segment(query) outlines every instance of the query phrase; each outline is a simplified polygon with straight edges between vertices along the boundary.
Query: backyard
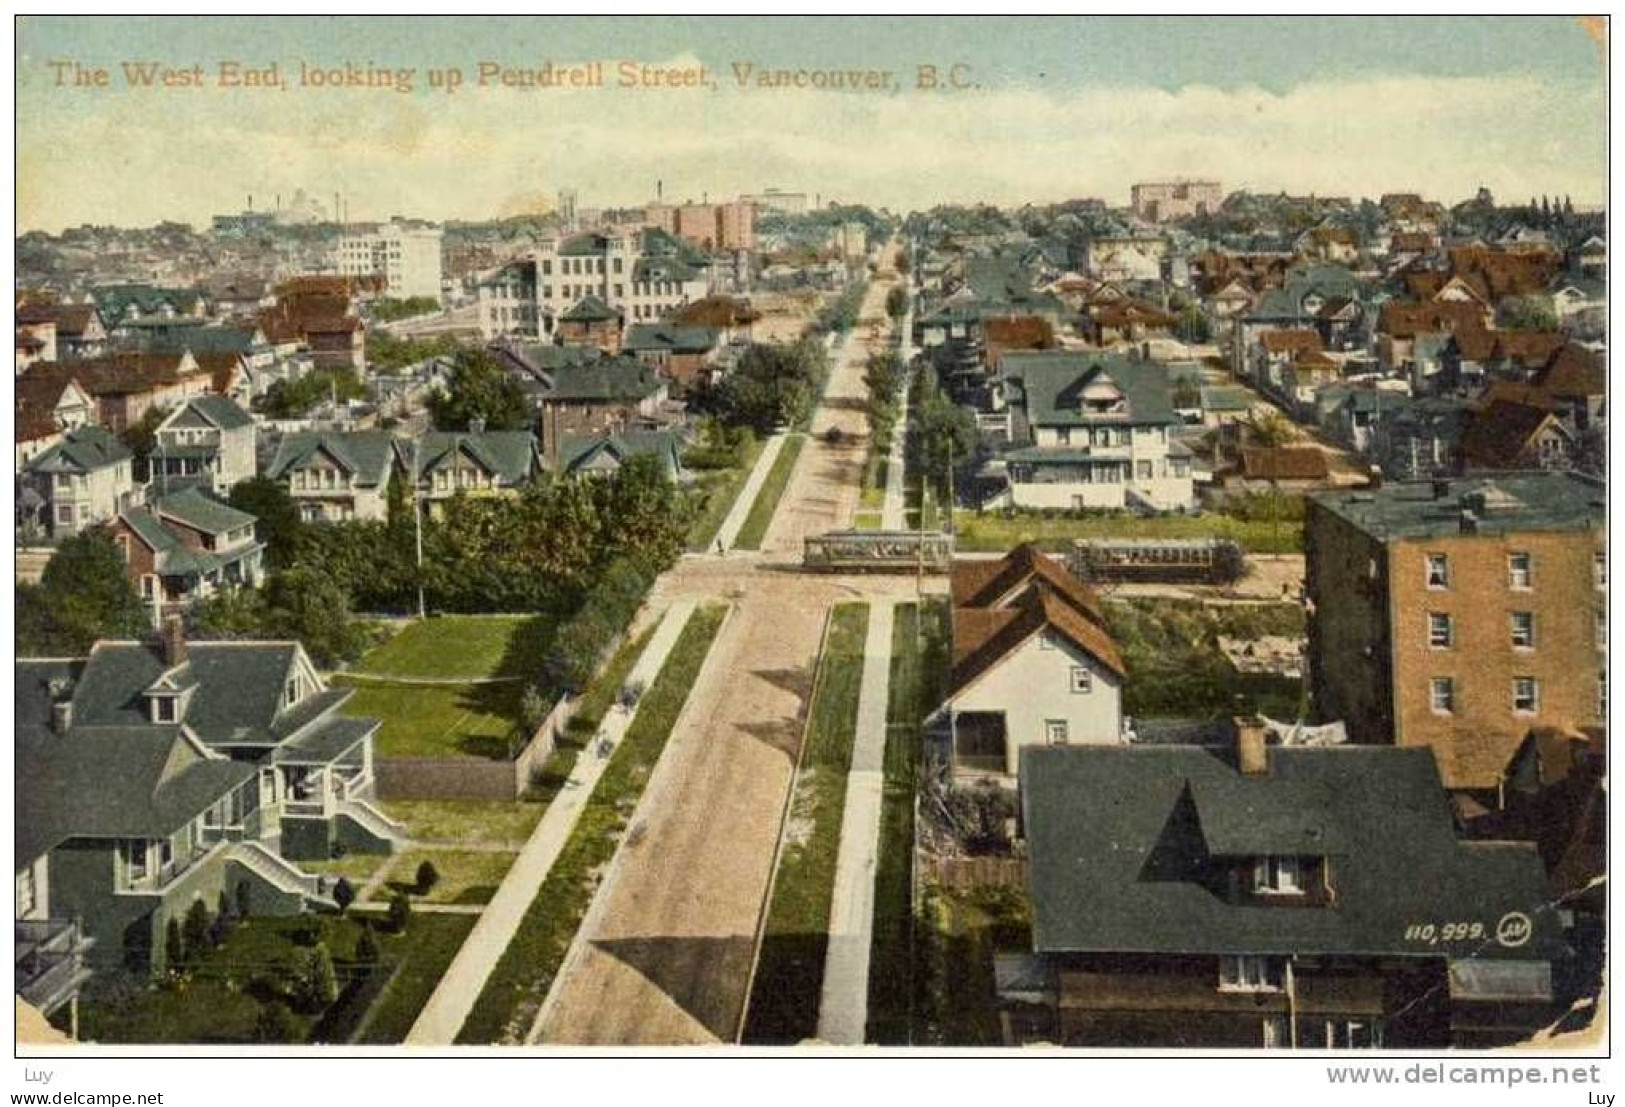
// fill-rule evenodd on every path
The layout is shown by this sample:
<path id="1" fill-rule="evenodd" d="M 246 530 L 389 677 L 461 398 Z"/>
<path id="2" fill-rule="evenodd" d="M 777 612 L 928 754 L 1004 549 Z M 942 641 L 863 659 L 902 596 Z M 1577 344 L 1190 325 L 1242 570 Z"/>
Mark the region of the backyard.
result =
<path id="1" fill-rule="evenodd" d="M 334 676 L 333 683 L 356 689 L 343 711 L 346 715 L 378 717 L 383 721 L 374 749 L 378 757 L 408 758 L 473 757 L 498 760 L 510 756 L 517 733 L 521 692 L 538 670 L 554 629 L 553 620 L 538 616 L 446 616 L 416 622 L 368 653 L 352 671 Z"/>
<path id="2" fill-rule="evenodd" d="M 834 607 L 815 682 L 804 741 L 749 1004 L 744 1039 L 752 1043 L 793 1043 L 816 1034 L 830 912 L 846 790 L 856 726 L 869 609 L 866 604 L 841 604 Z"/>
<path id="3" fill-rule="evenodd" d="M 994 979 L 994 955 L 999 952 L 1031 951 L 1030 909 L 1025 895 L 1016 889 L 994 887 L 955 889 L 927 881 L 923 891 L 917 951 L 920 996 L 913 1044 L 964 1047 L 998 1046 L 1003 1044 Z"/>

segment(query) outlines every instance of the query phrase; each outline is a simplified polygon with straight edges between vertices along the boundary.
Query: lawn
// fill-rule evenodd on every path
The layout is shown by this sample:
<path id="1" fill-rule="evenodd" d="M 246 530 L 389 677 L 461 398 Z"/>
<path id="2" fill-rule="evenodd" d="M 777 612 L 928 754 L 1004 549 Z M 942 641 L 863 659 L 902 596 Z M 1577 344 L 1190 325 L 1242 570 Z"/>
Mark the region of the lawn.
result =
<path id="1" fill-rule="evenodd" d="M 993 965 L 994 953 L 1001 951 L 1031 950 L 1031 915 L 1025 896 L 1012 889 L 990 888 L 956 891 L 929 882 L 923 891 L 918 943 L 921 1007 L 915 1044 L 932 1046 L 981 1047 L 1002 1045 L 1002 1033 L 998 1017 Z"/>
<path id="2" fill-rule="evenodd" d="M 389 816 L 406 824 L 412 842 L 440 845 L 500 846 L 517 850 L 527 840 L 545 809 L 545 804 L 525 801 L 515 803 L 471 800 L 390 800 L 378 804 Z"/>
<path id="3" fill-rule="evenodd" d="M 617 747 L 555 864 L 527 910 L 519 928 L 483 988 L 457 1038 L 459 1044 L 514 1044 L 523 1040 L 540 1009 L 687 698 L 728 609 L 720 604 L 696 608 L 655 680 L 640 699 L 634 719 Z"/>
<path id="4" fill-rule="evenodd" d="M 813 691 L 805 737 L 748 1009 L 744 1041 L 755 1044 L 793 1043 L 816 1034 L 840 832 L 855 732 L 869 609 L 867 604 L 840 604 L 834 608 Z"/>
<path id="5" fill-rule="evenodd" d="M 1266 635 L 1300 636 L 1305 633 L 1304 612 L 1295 604 L 1205 605 L 1195 600 L 1135 599 L 1105 605 L 1106 620 L 1128 671 L 1122 702 L 1125 715 L 1148 718 L 1219 718 L 1256 712 L 1294 720 L 1304 705 L 1302 682 L 1273 676 L 1238 673 L 1218 650 L 1218 636 L 1254 638 Z"/>
<path id="6" fill-rule="evenodd" d="M 357 891 L 378 871 L 393 859 L 391 854 L 379 854 L 349 853 L 342 857 L 315 861 L 301 860 L 298 866 L 309 872 L 327 876 L 335 880 L 341 877 L 347 879 Z"/>
<path id="7" fill-rule="evenodd" d="M 506 851 L 464 851 L 412 849 L 400 856 L 380 893 L 382 900 L 396 892 L 404 892 L 428 903 L 467 905 L 483 905 L 489 902 L 514 861 L 516 853 Z M 431 862 L 436 871 L 438 879 L 426 894 L 419 895 L 415 883 L 419 866 L 425 861 Z"/>
<path id="8" fill-rule="evenodd" d="M 344 708 L 346 715 L 378 717 L 383 721 L 374 750 L 381 757 L 415 758 L 470 757 L 499 760 L 510 756 L 516 732 L 520 698 L 527 676 L 536 672 L 555 628 L 551 619 L 535 616 L 441 616 L 415 623 L 367 654 L 352 674 L 337 675 L 333 682 L 356 689 Z M 464 681 L 469 683 L 425 684 L 402 683 L 387 679 Z M 497 683 L 472 683 L 496 677 Z"/>
<path id="9" fill-rule="evenodd" d="M 687 547 L 690 551 L 707 552 L 713 547 L 717 533 L 751 471 L 762 448 L 762 442 L 753 436 L 742 451 L 739 464 L 725 469 L 700 471 L 690 495 L 701 498 L 701 504 L 690 526 Z"/>
<path id="10" fill-rule="evenodd" d="M 580 753 L 596 733 L 609 709 L 615 702 L 632 669 L 653 635 L 655 627 L 651 626 L 636 638 L 626 640 L 606 665 L 596 673 L 583 692 L 552 754 L 532 781 L 526 800 L 544 804 L 551 801 L 568 778 Z"/>
<path id="11" fill-rule="evenodd" d="M 922 740 L 921 721 L 939 704 L 946 682 L 950 635 L 947 604 L 936 602 L 923 608 L 911 603 L 897 606 L 893 635 L 879 851 L 876 873 L 866 1042 L 883 1045 L 912 1045 L 916 987 L 914 926 L 912 903 L 914 871 L 914 805 Z"/>
<path id="12" fill-rule="evenodd" d="M 1251 553 L 1302 553 L 1302 524 L 1294 519 L 1242 518 L 1224 514 L 1137 516 L 1130 513 L 1050 515 L 1024 511 L 979 513 L 964 511 L 955 513 L 956 549 L 965 552 L 1003 552 L 1030 540 L 1051 551 L 1067 551 L 1074 539 L 1099 537 L 1184 538 L 1228 538 L 1236 541 Z"/>
<path id="13" fill-rule="evenodd" d="M 400 1042 L 473 925 L 473 917 L 414 915 L 400 935 L 375 926 L 380 955 L 377 984 L 389 983 L 379 993 L 364 986 L 364 971 L 353 959 L 362 924 L 356 916 L 307 916 L 251 919 L 236 927 L 221 946 L 198 960 L 183 984 L 168 989 L 99 980 L 81 1002 L 80 1025 L 83 1040 L 105 1043 L 254 1043 L 262 1008 L 275 1004 L 289 1011 L 285 1044 L 305 1043 L 316 1030 L 324 1040 L 346 1041 L 360 1033 L 359 1041 L 384 1044 Z M 335 1004 L 321 1012 L 297 1010 L 283 999 L 294 962 L 311 937 L 327 945 L 342 992 Z"/>
<path id="14" fill-rule="evenodd" d="M 791 478 L 796 462 L 806 443 L 804 435 L 791 435 L 786 438 L 764 480 L 735 541 L 735 547 L 742 549 L 759 549 L 769 527 L 778 504 Z"/>

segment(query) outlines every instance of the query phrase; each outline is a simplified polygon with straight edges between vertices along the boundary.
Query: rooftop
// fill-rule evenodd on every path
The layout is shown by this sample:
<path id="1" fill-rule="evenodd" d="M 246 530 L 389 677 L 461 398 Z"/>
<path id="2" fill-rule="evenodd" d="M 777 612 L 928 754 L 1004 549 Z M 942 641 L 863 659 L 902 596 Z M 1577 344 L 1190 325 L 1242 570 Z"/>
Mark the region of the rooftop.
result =
<path id="1" fill-rule="evenodd" d="M 1478 534 L 1499 534 L 1538 531 L 1579 531 L 1605 526 L 1607 505 L 1605 486 L 1599 479 L 1575 472 L 1513 471 L 1453 479 L 1447 482 L 1395 483 L 1376 489 L 1330 491 L 1313 494 L 1310 500 L 1380 541 L 1460 534 L 1463 509 L 1474 512 Z"/>

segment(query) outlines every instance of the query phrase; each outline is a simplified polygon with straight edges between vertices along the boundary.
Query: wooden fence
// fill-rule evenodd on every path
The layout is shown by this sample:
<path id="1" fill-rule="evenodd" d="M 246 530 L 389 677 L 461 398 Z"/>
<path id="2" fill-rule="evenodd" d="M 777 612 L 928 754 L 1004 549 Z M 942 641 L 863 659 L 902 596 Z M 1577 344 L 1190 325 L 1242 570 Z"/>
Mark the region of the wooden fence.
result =
<path id="1" fill-rule="evenodd" d="M 951 889 L 962 890 L 984 887 L 1004 887 L 1025 890 L 1027 879 L 1027 862 L 1024 858 L 977 856 L 973 857 L 944 857 L 935 859 L 934 868 L 936 882 Z"/>

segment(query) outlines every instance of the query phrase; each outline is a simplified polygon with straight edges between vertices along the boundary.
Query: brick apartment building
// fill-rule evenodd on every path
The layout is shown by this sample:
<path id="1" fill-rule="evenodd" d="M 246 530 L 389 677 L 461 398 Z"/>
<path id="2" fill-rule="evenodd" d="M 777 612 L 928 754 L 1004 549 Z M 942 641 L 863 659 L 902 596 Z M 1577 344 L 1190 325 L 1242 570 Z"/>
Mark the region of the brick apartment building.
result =
<path id="1" fill-rule="evenodd" d="M 1493 806 L 1515 751 L 1534 727 L 1580 728 L 1606 722 L 1606 497 L 1602 482 L 1576 473 L 1529 472 L 1324 493 L 1309 498 L 1306 519 L 1306 587 L 1314 609 L 1308 651 L 1317 710 L 1323 718 L 1344 720 L 1353 741 L 1432 747 L 1446 787 L 1477 794 Z"/>

